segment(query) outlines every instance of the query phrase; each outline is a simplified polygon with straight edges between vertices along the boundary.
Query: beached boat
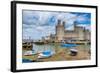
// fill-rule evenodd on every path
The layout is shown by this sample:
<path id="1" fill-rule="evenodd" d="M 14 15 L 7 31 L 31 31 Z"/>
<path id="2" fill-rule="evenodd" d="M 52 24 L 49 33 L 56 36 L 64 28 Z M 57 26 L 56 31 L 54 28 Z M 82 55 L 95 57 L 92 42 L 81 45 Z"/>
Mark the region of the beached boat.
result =
<path id="1" fill-rule="evenodd" d="M 78 52 L 78 51 L 75 47 L 79 45 L 73 44 L 61 44 L 62 47 L 69 48 L 70 53 L 69 54 L 69 55 L 74 56 L 76 56 Z"/>
<path id="2" fill-rule="evenodd" d="M 36 54 L 34 51 L 31 50 L 29 51 L 24 52 L 24 56 L 30 56 Z"/>
<path id="3" fill-rule="evenodd" d="M 23 50 L 32 50 L 33 44 L 31 42 L 27 42 L 22 44 Z"/>
<path id="4" fill-rule="evenodd" d="M 76 56 L 78 54 L 78 50 L 76 48 L 72 48 L 71 50 L 70 48 L 70 55 L 72 56 Z"/>
<path id="5" fill-rule="evenodd" d="M 76 47 L 78 45 L 74 44 L 61 44 L 62 47 L 71 48 L 72 47 Z"/>
<path id="6" fill-rule="evenodd" d="M 34 44 L 38 45 L 42 45 L 46 43 L 42 42 L 34 42 Z"/>
<path id="7" fill-rule="evenodd" d="M 28 59 L 22 59 L 23 64 L 24 63 L 29 63 L 33 61 L 29 59 Z"/>
<path id="8" fill-rule="evenodd" d="M 44 51 L 38 54 L 38 58 L 47 58 L 52 56 L 53 54 L 54 56 L 54 52 L 52 51 Z"/>

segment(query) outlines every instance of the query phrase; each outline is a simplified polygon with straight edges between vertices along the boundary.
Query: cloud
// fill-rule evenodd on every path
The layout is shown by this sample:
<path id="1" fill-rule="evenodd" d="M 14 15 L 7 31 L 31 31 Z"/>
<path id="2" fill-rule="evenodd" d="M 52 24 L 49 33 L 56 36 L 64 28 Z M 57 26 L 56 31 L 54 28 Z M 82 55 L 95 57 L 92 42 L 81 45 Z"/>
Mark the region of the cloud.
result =
<path id="1" fill-rule="evenodd" d="M 74 14 L 69 13 L 65 12 L 67 13 L 61 12 L 51 12 L 37 11 L 23 11 L 23 24 L 33 25 L 31 24 L 35 25 L 44 26 L 42 25 L 46 26 L 51 25 L 51 26 L 56 24 L 58 19 L 65 21 L 67 23 L 72 24 L 75 19 L 72 19 L 77 16 Z M 70 22 L 69 20 L 70 18 Z"/>
<path id="2" fill-rule="evenodd" d="M 52 12 L 48 12 L 34 11 L 23 11 L 23 24 L 32 25 L 40 25 L 38 26 L 48 25 L 49 23 L 50 18 L 51 19 L 53 15 Z"/>
<path id="3" fill-rule="evenodd" d="M 41 37 L 50 35 L 51 34 L 55 34 L 55 27 L 49 26 L 37 26 L 39 27 L 35 26 L 34 27 L 28 28 L 27 29 L 23 29 L 23 37 L 24 39 L 27 38 L 31 37 L 33 39 L 41 39 Z"/>
<path id="4" fill-rule="evenodd" d="M 23 19 L 23 24 L 31 25 L 35 25 L 38 24 L 39 15 L 35 12 L 34 11 L 30 11 L 24 10 L 23 13 L 23 17 L 22 21 Z"/>
<path id="5" fill-rule="evenodd" d="M 91 24 L 91 14 L 89 13 L 86 14 L 86 13 L 79 15 L 76 20 L 78 24 Z"/>

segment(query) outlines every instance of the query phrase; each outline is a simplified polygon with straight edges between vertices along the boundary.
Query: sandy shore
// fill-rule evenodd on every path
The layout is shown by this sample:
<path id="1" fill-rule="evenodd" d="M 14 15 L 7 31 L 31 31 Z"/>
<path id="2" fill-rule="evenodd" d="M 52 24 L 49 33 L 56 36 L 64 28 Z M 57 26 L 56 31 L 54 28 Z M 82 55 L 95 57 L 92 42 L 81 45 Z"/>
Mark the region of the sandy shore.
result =
<path id="1" fill-rule="evenodd" d="M 57 48 L 58 49 L 54 48 L 56 49 L 56 54 L 55 54 L 52 56 L 48 58 L 40 59 L 36 58 L 38 57 L 38 54 L 30 56 L 23 56 L 25 55 L 21 56 L 24 58 L 22 59 L 27 59 L 35 61 L 34 60 L 44 61 L 42 62 L 53 61 L 64 61 L 77 60 L 86 60 L 90 59 L 91 56 L 89 52 L 89 47 L 85 46 L 82 46 L 82 45 L 75 48 L 78 50 L 78 54 L 75 56 L 73 56 L 69 55 L 69 51 L 71 51 L 69 49 L 65 49 Z"/>

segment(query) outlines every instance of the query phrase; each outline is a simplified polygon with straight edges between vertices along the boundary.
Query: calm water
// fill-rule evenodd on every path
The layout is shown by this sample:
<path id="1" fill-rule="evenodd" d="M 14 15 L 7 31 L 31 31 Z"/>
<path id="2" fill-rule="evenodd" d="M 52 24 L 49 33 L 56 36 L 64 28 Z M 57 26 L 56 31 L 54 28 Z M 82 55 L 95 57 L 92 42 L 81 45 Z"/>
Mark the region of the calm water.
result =
<path id="1" fill-rule="evenodd" d="M 33 48 L 32 48 L 35 53 L 39 52 L 43 52 L 44 51 L 49 50 L 53 52 L 55 52 L 55 45 L 51 44 L 39 45 L 33 44 Z"/>
<path id="2" fill-rule="evenodd" d="M 37 53 L 45 51 L 51 51 L 55 53 L 55 49 L 56 50 L 60 48 L 61 49 L 62 48 L 69 49 L 71 48 L 62 47 L 61 44 L 49 44 L 39 45 L 33 44 L 33 48 L 32 49 L 35 55 L 35 53 Z M 85 49 L 90 48 L 90 45 L 87 46 L 83 45 L 78 45 L 78 48 L 84 48 Z"/>

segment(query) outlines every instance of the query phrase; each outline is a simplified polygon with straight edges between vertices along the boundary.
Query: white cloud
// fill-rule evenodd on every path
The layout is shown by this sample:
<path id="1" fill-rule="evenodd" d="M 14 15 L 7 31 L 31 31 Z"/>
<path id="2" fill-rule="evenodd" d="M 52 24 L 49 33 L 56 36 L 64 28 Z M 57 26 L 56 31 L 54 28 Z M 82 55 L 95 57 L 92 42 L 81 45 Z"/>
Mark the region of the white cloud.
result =
<path id="1" fill-rule="evenodd" d="M 24 14 L 25 19 L 24 17 L 25 21 L 26 22 L 30 23 L 33 24 L 31 23 L 38 25 L 44 25 L 49 23 L 46 23 L 48 20 L 49 19 L 53 16 L 54 16 L 56 20 L 61 19 L 61 20 L 67 22 L 65 23 L 72 24 L 73 22 L 74 20 L 75 22 L 76 16 L 75 14 L 72 14 L 68 12 L 64 13 L 65 12 L 45 12 L 41 11 L 43 12 L 39 11 L 25 11 L 23 12 Z M 31 17 L 34 16 L 38 18 L 38 22 L 37 20 L 29 19 L 27 18 Z"/>

